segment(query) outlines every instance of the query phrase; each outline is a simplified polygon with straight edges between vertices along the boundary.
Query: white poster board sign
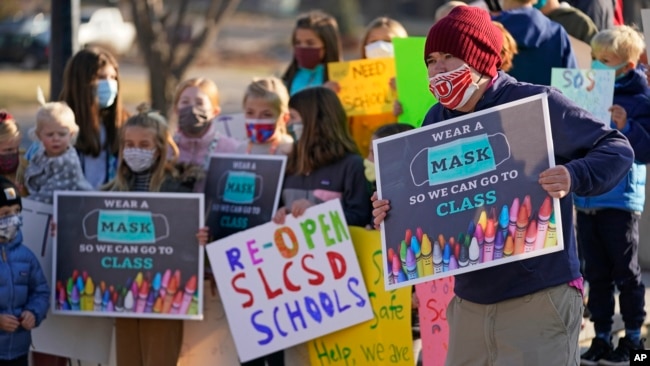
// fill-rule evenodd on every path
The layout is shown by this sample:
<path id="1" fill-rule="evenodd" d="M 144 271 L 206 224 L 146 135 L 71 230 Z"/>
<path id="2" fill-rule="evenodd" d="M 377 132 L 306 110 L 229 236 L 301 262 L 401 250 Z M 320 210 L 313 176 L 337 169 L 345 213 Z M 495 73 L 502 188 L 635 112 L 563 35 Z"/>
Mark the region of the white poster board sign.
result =
<path id="1" fill-rule="evenodd" d="M 284 226 L 271 222 L 232 235 L 209 244 L 206 248 L 238 353 L 241 362 L 245 362 L 371 319 L 373 314 L 367 291 L 339 200 L 332 200 L 310 208 L 298 219 L 288 214 Z"/>

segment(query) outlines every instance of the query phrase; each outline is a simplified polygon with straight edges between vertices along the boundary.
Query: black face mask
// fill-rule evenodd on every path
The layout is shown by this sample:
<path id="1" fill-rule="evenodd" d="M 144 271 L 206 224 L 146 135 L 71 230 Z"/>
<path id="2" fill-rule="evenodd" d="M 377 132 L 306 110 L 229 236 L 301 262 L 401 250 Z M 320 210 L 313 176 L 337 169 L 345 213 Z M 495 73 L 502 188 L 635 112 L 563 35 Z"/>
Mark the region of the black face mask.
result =
<path id="1" fill-rule="evenodd" d="M 189 106 L 181 108 L 178 112 L 179 116 L 179 129 L 184 133 L 191 136 L 198 136 L 205 132 L 210 127 L 210 120 L 205 109 L 198 106 Z"/>

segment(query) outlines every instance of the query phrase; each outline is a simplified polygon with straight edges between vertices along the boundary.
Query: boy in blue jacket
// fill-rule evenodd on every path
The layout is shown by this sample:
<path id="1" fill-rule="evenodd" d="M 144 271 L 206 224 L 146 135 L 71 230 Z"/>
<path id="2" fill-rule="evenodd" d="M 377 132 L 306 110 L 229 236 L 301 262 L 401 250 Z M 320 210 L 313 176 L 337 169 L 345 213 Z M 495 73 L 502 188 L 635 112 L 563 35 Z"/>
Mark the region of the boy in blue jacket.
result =
<path id="1" fill-rule="evenodd" d="M 47 282 L 36 256 L 26 247 L 22 245 L 22 234 L 20 228 L 22 224 L 21 212 L 22 208 L 21 199 L 14 184 L 5 178 L 0 176 L 0 366 L 28 366 L 28 353 L 31 342 L 31 329 L 39 325 L 46 315 L 48 309 L 50 293 Z"/>
<path id="2" fill-rule="evenodd" d="M 627 137 L 635 153 L 635 161 L 625 177 L 612 190 L 594 197 L 574 196 L 577 209 L 577 231 L 580 248 L 585 260 L 585 276 L 589 284 L 589 294 L 587 306 L 591 314 L 590 318 L 594 323 L 596 335 L 588 351 L 581 356 L 581 365 L 629 365 L 629 350 L 642 349 L 641 328 L 645 320 L 644 301 L 645 288 L 641 278 L 641 271 L 638 261 L 639 232 L 638 227 L 641 213 L 644 207 L 645 195 L 646 164 L 650 162 L 650 105 L 649 90 L 645 75 L 636 66 L 645 45 L 641 34 L 629 26 L 619 26 L 614 28 L 601 31 L 593 38 L 591 44 L 594 58 L 592 69 L 611 69 L 615 71 L 614 104 L 611 108 L 611 127 L 618 130 Z M 614 290 L 616 285 L 619 291 L 620 310 L 625 326 L 625 337 L 619 340 L 617 348 L 613 351 L 611 334 L 615 305 Z"/>

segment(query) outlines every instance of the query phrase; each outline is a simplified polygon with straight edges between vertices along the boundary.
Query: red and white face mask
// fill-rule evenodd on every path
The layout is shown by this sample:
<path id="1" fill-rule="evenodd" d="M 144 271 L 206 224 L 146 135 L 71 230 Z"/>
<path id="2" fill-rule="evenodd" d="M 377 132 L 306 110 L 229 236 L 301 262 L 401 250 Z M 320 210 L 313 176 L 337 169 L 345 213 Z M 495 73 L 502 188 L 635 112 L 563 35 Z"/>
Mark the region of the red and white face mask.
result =
<path id="1" fill-rule="evenodd" d="M 458 68 L 449 72 L 441 73 L 429 78 L 429 89 L 443 106 L 448 109 L 454 110 L 463 107 L 478 88 L 478 84 L 472 81 L 472 74 L 468 65 L 464 64 Z"/>

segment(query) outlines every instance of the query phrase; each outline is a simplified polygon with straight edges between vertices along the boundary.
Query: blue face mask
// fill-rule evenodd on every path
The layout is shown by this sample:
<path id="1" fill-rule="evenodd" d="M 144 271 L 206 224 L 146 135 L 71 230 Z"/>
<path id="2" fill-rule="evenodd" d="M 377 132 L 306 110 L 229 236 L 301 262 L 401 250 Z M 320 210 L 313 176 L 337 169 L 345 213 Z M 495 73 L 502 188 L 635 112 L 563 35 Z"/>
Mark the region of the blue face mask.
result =
<path id="1" fill-rule="evenodd" d="M 548 0 L 538 0 L 536 4 L 533 5 L 535 8 L 540 9 L 546 5 L 547 1 Z"/>
<path id="2" fill-rule="evenodd" d="M 118 89 L 118 85 L 117 80 L 111 79 L 98 79 L 96 89 L 96 94 L 100 108 L 106 108 L 112 106 L 114 102 L 117 95 Z"/>
<path id="3" fill-rule="evenodd" d="M 618 65 L 612 66 L 607 65 L 598 60 L 592 60 L 591 68 L 597 70 L 613 70 L 616 72 L 627 64 L 627 62 L 622 63 Z M 626 73 L 622 73 L 619 75 L 615 76 L 615 79 L 619 79 L 623 77 Z"/>

